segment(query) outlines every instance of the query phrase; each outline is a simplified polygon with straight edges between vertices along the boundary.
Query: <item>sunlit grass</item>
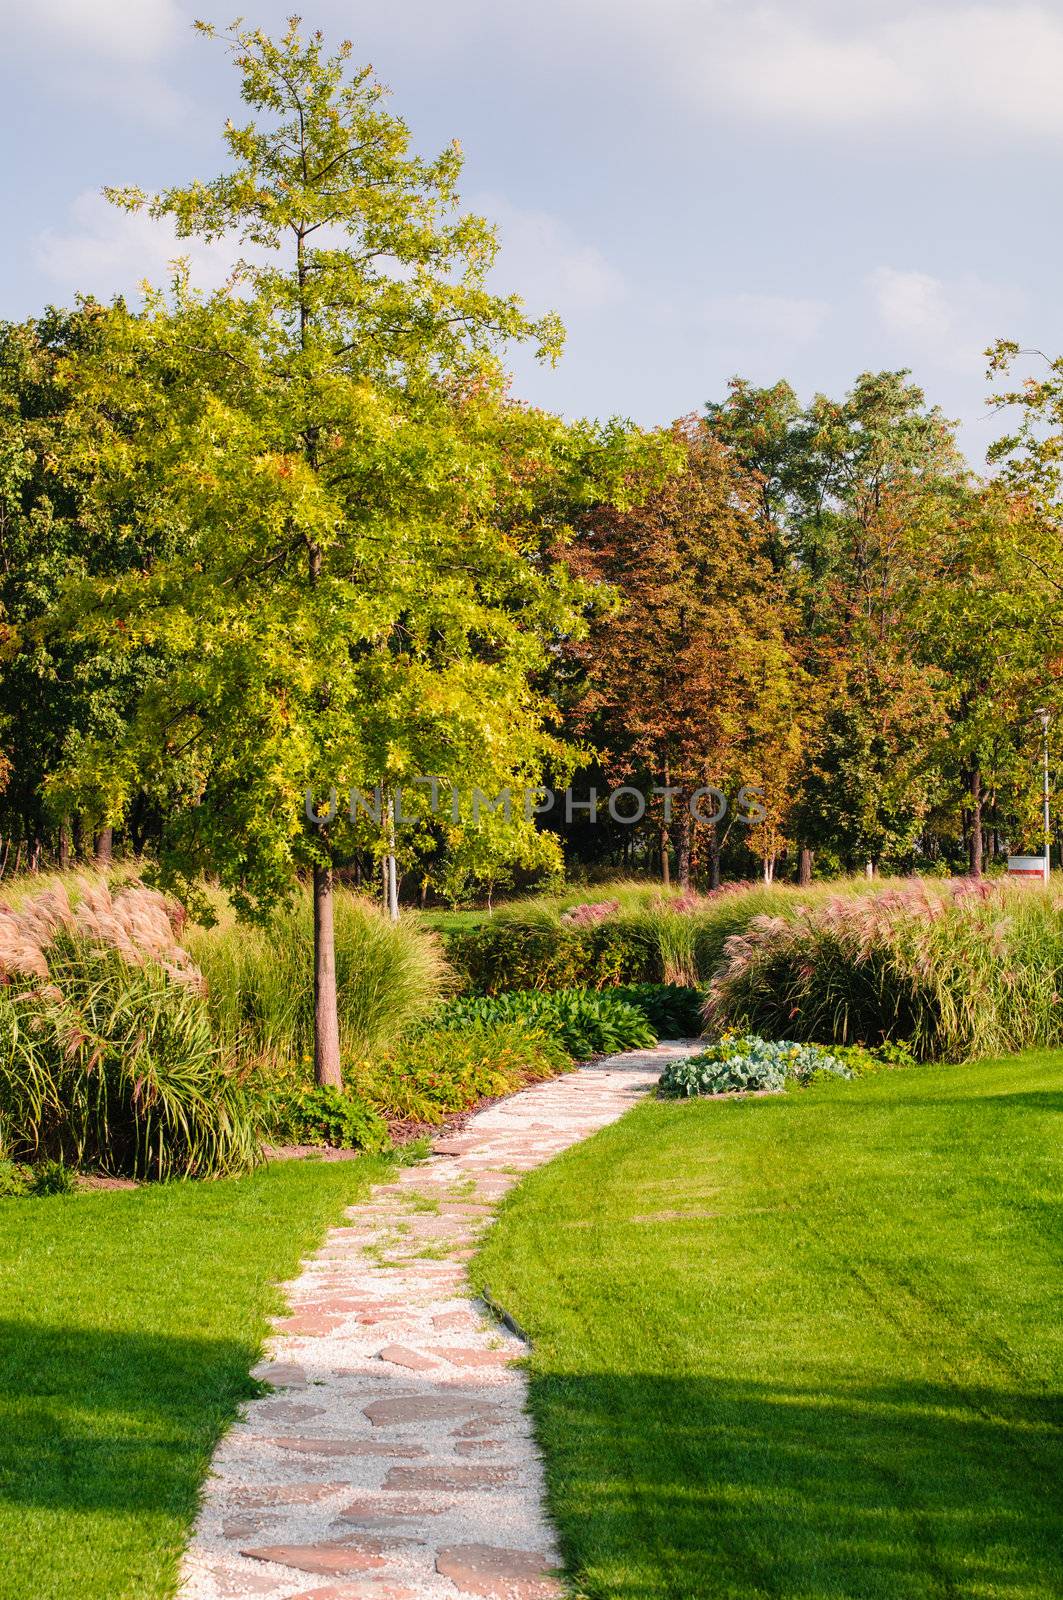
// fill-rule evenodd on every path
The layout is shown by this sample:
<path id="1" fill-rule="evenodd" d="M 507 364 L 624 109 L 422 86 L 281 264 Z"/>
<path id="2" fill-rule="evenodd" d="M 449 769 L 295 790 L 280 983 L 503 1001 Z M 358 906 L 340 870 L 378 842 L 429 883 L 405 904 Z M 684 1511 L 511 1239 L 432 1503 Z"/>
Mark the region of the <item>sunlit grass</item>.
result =
<path id="1" fill-rule="evenodd" d="M 759 1099 L 648 1104 L 527 1179 L 512 1195 L 474 1266 L 475 1277 L 532 1335 L 531 1404 L 546 1455 L 549 1495 L 577 1592 L 596 1600 L 848 1600 L 1051 1599 L 1063 1592 L 1060 1303 L 1063 1053 L 1033 1053 L 1004 1062 L 911 1069 Z"/>

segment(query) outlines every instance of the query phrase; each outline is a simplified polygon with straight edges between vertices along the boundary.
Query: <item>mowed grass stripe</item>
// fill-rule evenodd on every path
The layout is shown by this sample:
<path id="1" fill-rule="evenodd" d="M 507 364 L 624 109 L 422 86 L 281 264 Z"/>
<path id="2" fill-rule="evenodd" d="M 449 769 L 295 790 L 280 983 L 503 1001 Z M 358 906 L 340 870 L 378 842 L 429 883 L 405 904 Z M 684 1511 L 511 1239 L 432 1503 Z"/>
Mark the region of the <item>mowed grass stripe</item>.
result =
<path id="1" fill-rule="evenodd" d="M 523 1182 L 474 1266 L 477 1275 L 533 1335 L 532 1402 L 547 1461 L 550 1501 L 577 1585 L 594 1600 L 672 1597 L 898 1600 L 951 1596 L 1046 1600 L 1063 1592 L 1060 1381 L 1063 1286 L 1059 1197 L 1063 1175 L 1063 1054 L 1054 1052 L 959 1067 L 917 1068 L 755 1100 L 649 1104 Z"/>

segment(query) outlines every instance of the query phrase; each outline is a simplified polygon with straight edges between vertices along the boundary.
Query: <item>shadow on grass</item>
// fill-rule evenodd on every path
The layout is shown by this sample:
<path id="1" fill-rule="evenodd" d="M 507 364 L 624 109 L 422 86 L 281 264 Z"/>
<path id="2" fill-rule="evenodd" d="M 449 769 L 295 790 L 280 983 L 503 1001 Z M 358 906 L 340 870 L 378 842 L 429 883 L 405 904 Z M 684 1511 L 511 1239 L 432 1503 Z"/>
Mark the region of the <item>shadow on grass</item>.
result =
<path id="1" fill-rule="evenodd" d="M 573 1574 L 592 1600 L 700 1600 L 714 1595 L 732 1600 L 842 1600 L 940 1600 L 944 1597 L 1006 1597 L 1010 1600 L 1055 1600 L 1063 1591 L 1063 1463 L 1060 1398 L 913 1382 L 889 1387 L 848 1386 L 841 1380 L 816 1389 L 759 1383 L 680 1381 L 653 1375 L 554 1375 L 532 1377 L 531 1402 L 548 1459 L 551 1505 Z"/>
<path id="2" fill-rule="evenodd" d="M 0 1504 L 67 1510 L 191 1514 L 211 1450 L 239 1402 L 258 1391 L 247 1371 L 256 1358 L 256 1348 L 241 1341 L 63 1328 L 0 1320 Z"/>

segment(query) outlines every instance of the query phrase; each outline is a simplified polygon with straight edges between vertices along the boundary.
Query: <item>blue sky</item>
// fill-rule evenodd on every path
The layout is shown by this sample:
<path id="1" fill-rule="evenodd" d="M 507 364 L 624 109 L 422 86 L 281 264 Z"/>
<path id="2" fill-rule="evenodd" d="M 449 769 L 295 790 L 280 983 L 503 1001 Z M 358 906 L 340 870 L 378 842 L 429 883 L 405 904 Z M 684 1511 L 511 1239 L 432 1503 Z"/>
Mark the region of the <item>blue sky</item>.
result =
<path id="1" fill-rule="evenodd" d="M 518 360 L 517 392 L 565 414 L 628 415 L 645 424 L 665 422 L 720 394 L 735 371 L 765 383 L 786 375 L 802 395 L 840 393 L 861 369 L 905 365 L 962 428 L 974 464 L 1002 425 L 986 413 L 983 347 L 1000 334 L 1054 354 L 1063 348 L 1059 191 L 1063 136 L 1063 0 L 1039 4 L 798 0 L 775 6 L 731 0 L 401 0 L 388 6 L 306 0 L 304 17 L 373 63 L 426 153 L 457 135 L 466 154 L 465 198 L 499 222 L 503 246 L 499 286 L 522 293 L 532 309 L 559 309 L 570 331 L 564 361 L 552 372 Z M 154 186 L 211 174 L 221 165 L 220 126 L 237 104 L 235 77 L 220 48 L 192 35 L 191 19 L 230 20 L 201 0 L 0 0 L 5 50 L 0 69 L 5 237 L 0 259 L 0 316 L 21 317 L 83 289 L 105 297 L 148 276 L 161 281 L 175 245 L 156 225 L 112 211 L 97 194 L 102 183 Z M 247 0 L 247 21 L 278 28 L 290 7 Z M 215 265 L 198 253 L 193 270 L 208 282 Z"/>

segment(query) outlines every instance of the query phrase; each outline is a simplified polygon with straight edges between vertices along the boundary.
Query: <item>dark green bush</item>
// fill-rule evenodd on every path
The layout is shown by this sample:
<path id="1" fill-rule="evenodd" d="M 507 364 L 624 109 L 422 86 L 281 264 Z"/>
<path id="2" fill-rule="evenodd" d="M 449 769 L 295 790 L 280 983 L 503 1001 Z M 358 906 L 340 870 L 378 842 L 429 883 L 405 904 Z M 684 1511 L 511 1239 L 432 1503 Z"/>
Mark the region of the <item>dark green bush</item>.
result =
<path id="1" fill-rule="evenodd" d="M 492 996 L 508 989 L 536 989 L 547 991 L 576 987 L 588 981 L 591 953 L 587 930 L 540 923 L 527 924 L 500 915 L 474 930 L 447 934 L 444 941 L 447 957 L 471 992 Z"/>
<path id="2" fill-rule="evenodd" d="M 644 1012 L 611 992 L 578 989 L 546 993 L 531 990 L 509 991 L 492 997 L 460 998 L 447 1003 L 434 1019 L 444 1028 L 461 1029 L 476 1023 L 490 1025 L 506 1022 L 526 1022 L 555 1039 L 573 1060 L 585 1060 L 594 1056 L 653 1046 L 657 1037 Z"/>
<path id="3" fill-rule="evenodd" d="M 703 1026 L 701 1014 L 705 996 L 703 990 L 679 985 L 643 983 L 621 986 L 609 991 L 610 995 L 622 999 L 643 1012 L 657 1036 L 665 1039 L 696 1038 L 700 1036 Z"/>
<path id="4" fill-rule="evenodd" d="M 664 976 L 664 958 L 656 913 L 617 916 L 588 926 L 571 926 L 543 916 L 525 921 L 518 916 L 499 915 L 477 929 L 445 935 L 446 954 L 469 991 L 494 996 L 505 991 L 532 989 L 547 992 L 585 988 L 603 989 L 624 984 L 660 983 Z"/>

